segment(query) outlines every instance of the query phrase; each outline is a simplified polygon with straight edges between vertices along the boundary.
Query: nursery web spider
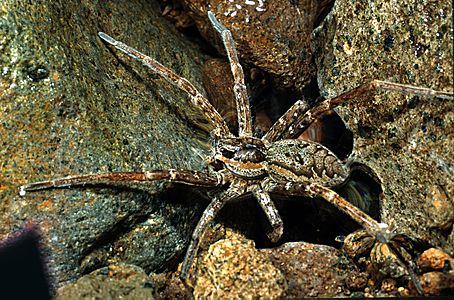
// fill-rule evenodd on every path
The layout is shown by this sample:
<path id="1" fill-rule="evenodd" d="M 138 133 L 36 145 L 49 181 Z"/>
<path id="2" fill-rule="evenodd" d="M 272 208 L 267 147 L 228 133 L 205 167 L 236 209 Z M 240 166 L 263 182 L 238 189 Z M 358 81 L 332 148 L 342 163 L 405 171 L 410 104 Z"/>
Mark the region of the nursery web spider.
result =
<path id="1" fill-rule="evenodd" d="M 336 97 L 322 101 L 314 107 L 310 108 L 302 101 L 296 102 L 269 130 L 262 138 L 254 137 L 250 107 L 242 68 L 239 61 L 231 32 L 220 23 L 212 13 L 208 11 L 208 17 L 213 26 L 220 34 L 228 56 L 234 80 L 234 90 L 239 128 L 237 137 L 231 133 L 222 117 L 202 94 L 189 82 L 153 59 L 102 32 L 98 32 L 100 38 L 140 62 L 189 95 L 190 104 L 197 107 L 214 128 L 212 132 L 212 155 L 206 162 L 208 167 L 206 172 L 190 170 L 173 169 L 138 172 L 126 172 L 80 175 L 33 183 L 20 187 L 20 195 L 46 189 L 109 183 L 125 181 L 151 181 L 160 180 L 193 186 L 208 187 L 220 187 L 224 190 L 215 196 L 205 210 L 194 231 L 182 265 L 180 276 L 183 280 L 187 278 L 204 232 L 225 204 L 245 194 L 252 194 L 265 213 L 271 227 L 267 235 L 271 241 L 278 241 L 283 233 L 283 222 L 271 198 L 270 194 L 317 196 L 321 197 L 348 215 L 360 224 L 375 243 L 388 244 L 397 236 L 385 223 L 378 222 L 339 196 L 332 188 L 344 183 L 349 177 L 349 165 L 344 163 L 331 151 L 319 143 L 291 138 L 297 132 L 301 132 L 317 119 L 335 107 L 366 92 L 376 90 L 395 91 L 407 94 L 414 94 L 445 99 L 453 99 L 453 94 L 424 88 L 376 80 L 369 82 Z"/>

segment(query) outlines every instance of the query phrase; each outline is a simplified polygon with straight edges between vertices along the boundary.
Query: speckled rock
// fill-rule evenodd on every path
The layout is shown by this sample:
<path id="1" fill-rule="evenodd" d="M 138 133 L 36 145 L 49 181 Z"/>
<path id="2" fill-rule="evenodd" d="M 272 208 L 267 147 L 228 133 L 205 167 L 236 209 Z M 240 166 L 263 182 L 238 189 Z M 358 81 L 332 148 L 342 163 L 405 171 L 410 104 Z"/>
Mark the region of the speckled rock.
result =
<path id="1" fill-rule="evenodd" d="M 225 299 L 238 298 L 249 299 L 262 298 L 275 299 L 281 297 L 286 289 L 286 282 L 283 275 L 270 261 L 267 256 L 256 249 L 253 241 L 247 240 L 244 236 L 228 230 L 225 238 L 211 245 L 206 253 L 200 259 L 196 281 L 194 288 L 194 297 L 197 299 Z"/>
<path id="2" fill-rule="evenodd" d="M 179 272 L 164 272 L 166 273 L 152 274 L 149 276 L 157 299 L 190 299 L 192 296 L 192 291 L 183 283 L 179 277 Z"/>
<path id="3" fill-rule="evenodd" d="M 69 175 L 118 171 L 136 171 L 169 168 L 201 169 L 206 149 L 207 128 L 197 117 L 201 114 L 187 109 L 186 96 L 171 85 L 153 75 L 138 63 L 101 42 L 97 35 L 97 31 L 103 31 L 149 54 L 187 78 L 202 90 L 199 70 L 205 57 L 162 17 L 157 3 L 144 1 L 82 3 L 78 1 L 54 1 L 50 3 L 14 1 L 2 1 L 0 5 L 0 150 L 0 235 L 16 230 L 29 220 L 37 221 L 42 229 L 52 270 L 59 285 L 74 280 L 85 273 L 119 260 L 139 265 L 148 272 L 173 268 L 185 248 L 188 237 L 204 204 L 199 194 L 173 189 L 160 194 L 166 184 L 126 185 L 119 189 L 105 188 L 85 188 L 31 193 L 19 198 L 18 189 L 22 184 Z"/>
<path id="4" fill-rule="evenodd" d="M 448 254 L 444 252 L 439 249 L 434 248 L 430 248 L 422 253 L 418 258 L 416 263 L 420 269 L 427 270 L 442 270 L 446 268 L 451 269 L 454 267 L 454 259 Z"/>
<path id="5" fill-rule="evenodd" d="M 266 254 L 270 257 L 272 262 L 284 275 L 288 285 L 285 297 L 292 298 L 320 297 L 324 298 L 344 296 L 351 293 L 349 289 L 356 290 L 362 290 L 366 286 L 367 280 L 367 275 L 358 271 L 355 267 L 346 260 L 342 260 L 339 250 L 329 246 L 313 244 L 301 242 L 294 242 L 270 249 L 263 249 L 259 252 Z"/>
<path id="6" fill-rule="evenodd" d="M 403 96 L 393 92 L 376 92 L 367 95 L 335 109 L 354 134 L 354 154 L 357 161 L 370 167 L 380 182 L 383 190 L 381 205 L 381 218 L 400 232 L 421 239 L 450 253 L 454 251 L 452 219 L 452 210 L 454 150 L 453 125 L 454 116 L 452 102 L 413 96 Z M 447 1 L 407 1 L 365 2 L 344 0 L 335 2 L 333 9 L 324 22 L 313 34 L 313 46 L 318 68 L 318 82 L 323 96 L 332 97 L 355 87 L 370 79 L 377 79 L 409 84 L 453 92 L 453 29 L 451 4 Z"/>
<path id="7" fill-rule="evenodd" d="M 446 273 L 434 271 L 428 272 L 417 277 L 421 285 L 425 295 L 429 296 L 450 295 L 452 296 L 454 288 L 454 274 L 450 273 Z"/>
<path id="8" fill-rule="evenodd" d="M 419 275 L 418 278 L 425 295 L 452 295 L 454 290 L 454 260 L 450 255 L 439 249 L 431 248 L 420 254 L 416 262 L 418 269 L 425 273 Z M 414 289 L 413 285 L 409 283 L 409 287 Z"/>
<path id="9" fill-rule="evenodd" d="M 315 1 L 311 0 L 299 1 L 281 1 L 277 0 L 257 1 L 218 1 L 193 0 L 189 1 L 183 1 L 195 21 L 200 32 L 208 40 L 217 45 L 219 52 L 224 53 L 223 46 L 217 34 L 213 29 L 206 16 L 208 7 L 226 27 L 230 29 L 237 45 L 240 58 L 268 73 L 278 82 L 278 86 L 283 86 L 295 88 L 300 91 L 314 76 L 315 72 L 310 45 L 310 34 L 320 16 L 331 1 Z"/>
<path id="10" fill-rule="evenodd" d="M 225 230 L 222 226 L 217 226 L 217 230 L 209 231 L 208 240 L 221 239 L 209 245 L 201 246 L 207 249 L 199 253 L 196 265 L 192 275 L 192 281 L 194 285 L 194 297 L 199 298 L 229 298 L 233 297 L 246 298 L 294 298 L 317 297 L 333 297 L 357 295 L 362 295 L 367 286 L 368 280 L 368 274 L 359 271 L 358 267 L 339 250 L 329 246 L 299 242 L 286 243 L 275 248 L 257 249 L 254 242 L 229 229 Z"/>
<path id="11" fill-rule="evenodd" d="M 151 287 L 151 283 L 145 272 L 140 267 L 129 265 L 110 265 L 110 266 L 97 270 L 80 278 L 74 283 L 66 285 L 58 290 L 55 299 L 61 300 L 66 299 L 150 299 L 154 299 L 153 294 L 154 291 Z"/>

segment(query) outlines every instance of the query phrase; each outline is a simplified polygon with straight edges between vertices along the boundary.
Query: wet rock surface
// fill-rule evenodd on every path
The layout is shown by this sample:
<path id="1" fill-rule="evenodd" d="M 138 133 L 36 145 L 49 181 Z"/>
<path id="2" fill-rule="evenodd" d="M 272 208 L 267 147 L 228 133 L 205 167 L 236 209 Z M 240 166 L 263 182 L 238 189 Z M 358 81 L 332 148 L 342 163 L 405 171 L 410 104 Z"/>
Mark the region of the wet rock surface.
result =
<path id="1" fill-rule="evenodd" d="M 453 188 L 453 108 L 452 102 L 427 98 L 416 95 L 402 96 L 395 92 L 370 93 L 336 109 L 339 114 L 353 133 L 355 160 L 370 167 L 381 184 L 383 195 L 380 205 L 382 220 L 403 233 L 442 248 L 449 253 L 453 253 L 452 226 L 453 204 L 452 200 Z M 450 4 L 446 2 L 423 1 L 409 4 L 396 1 L 372 4 L 353 1 L 336 1 L 332 11 L 321 26 L 313 32 L 313 48 L 317 63 L 319 84 L 322 96 L 331 97 L 338 95 L 372 79 L 378 79 L 453 92 L 453 71 L 452 12 Z"/>
<path id="2" fill-rule="evenodd" d="M 275 248 L 257 249 L 253 241 L 238 233 L 222 226 L 218 226 L 207 232 L 207 237 L 194 265 L 188 287 L 179 278 L 179 271 L 146 275 L 142 269 L 136 266 L 120 264 L 102 268 L 80 278 L 75 283 L 66 285 L 58 290 L 57 299 L 65 299 L 73 297 L 93 297 L 97 295 L 110 295 L 128 297 L 142 297 L 141 299 L 163 298 L 182 299 L 192 295 L 195 299 L 223 299 L 235 297 L 246 298 L 271 298 L 276 299 L 318 297 L 369 297 L 414 296 L 418 295 L 412 283 L 407 285 L 405 281 L 389 278 L 373 278 L 363 272 L 341 251 L 332 247 L 301 242 L 286 243 Z M 417 277 L 426 295 L 449 295 L 453 287 L 452 270 L 437 271 L 429 270 Z"/>
<path id="3" fill-rule="evenodd" d="M 434 248 L 430 248 L 422 253 L 418 258 L 416 263 L 420 269 L 425 270 L 442 270 L 447 269 L 447 270 L 451 269 L 454 265 L 454 259 L 448 254 L 444 252 L 439 249 Z"/>
<path id="4" fill-rule="evenodd" d="M 119 260 L 141 265 L 148 272 L 172 267 L 183 251 L 197 215 L 204 204 L 201 196 L 172 189 L 167 193 L 158 193 L 167 185 L 159 183 L 111 188 L 87 188 L 46 191 L 19 196 L 19 185 L 69 175 L 118 171 L 137 171 L 170 168 L 201 169 L 207 134 L 187 121 L 185 96 L 174 87 L 146 71 L 144 67 L 107 46 L 97 36 L 97 31 L 103 31 L 153 56 L 193 82 L 202 90 L 199 69 L 203 56 L 161 17 L 158 5 L 146 2 L 112 3 L 51 2 L 46 5 L 4 0 L 0 6 L 1 89 L 0 134 L 1 173 L 0 178 L 0 231 L 2 235 L 16 230 L 29 220 L 39 223 L 49 250 L 48 256 L 59 285 L 76 279 L 82 274 L 108 264 L 108 260 Z"/>
<path id="5" fill-rule="evenodd" d="M 277 267 L 272 264 L 266 256 L 255 248 L 253 241 L 247 239 L 241 235 L 227 231 L 226 238 L 220 240 L 210 246 L 205 255 L 199 256 L 198 263 L 199 263 L 197 276 L 194 288 L 194 296 L 201 299 L 208 298 L 221 298 L 225 299 L 234 298 L 277 298 L 282 297 L 286 287 L 286 283 L 283 275 Z"/>
<path id="6" fill-rule="evenodd" d="M 423 274 L 418 277 L 419 282 L 421 283 L 422 289 L 425 295 L 431 296 L 444 295 L 452 295 L 454 288 L 454 274 L 445 273 L 441 272 L 434 271 L 428 272 Z"/>
<path id="7" fill-rule="evenodd" d="M 454 260 L 450 255 L 439 249 L 431 248 L 422 253 L 418 258 L 416 262 L 418 268 L 424 272 L 424 273 L 418 276 L 420 282 L 423 290 L 426 295 L 452 295 L 454 291 Z"/>
<path id="8" fill-rule="evenodd" d="M 349 288 L 356 290 L 360 290 L 365 287 L 367 280 L 367 275 L 358 271 L 352 264 L 342 258 L 339 250 L 328 246 L 299 242 L 287 243 L 279 247 L 271 249 L 263 249 L 259 251 L 268 255 L 275 267 L 281 270 L 287 282 L 288 288 L 284 297 L 294 298 L 311 297 L 319 297 L 326 298 L 338 296 L 345 296 L 350 293 Z"/>
<path id="9" fill-rule="evenodd" d="M 250 63 L 271 75 L 272 80 L 277 82 L 277 87 L 295 88 L 300 91 L 313 79 L 315 72 L 310 45 L 310 34 L 319 18 L 325 11 L 331 1 L 315 1 L 311 0 L 299 1 L 236 1 L 182 1 L 195 21 L 200 32 L 206 39 L 216 46 L 220 53 L 224 53 L 222 42 L 206 17 L 208 7 L 214 12 L 219 20 L 231 31 L 237 45 L 238 53 L 244 64 Z"/>

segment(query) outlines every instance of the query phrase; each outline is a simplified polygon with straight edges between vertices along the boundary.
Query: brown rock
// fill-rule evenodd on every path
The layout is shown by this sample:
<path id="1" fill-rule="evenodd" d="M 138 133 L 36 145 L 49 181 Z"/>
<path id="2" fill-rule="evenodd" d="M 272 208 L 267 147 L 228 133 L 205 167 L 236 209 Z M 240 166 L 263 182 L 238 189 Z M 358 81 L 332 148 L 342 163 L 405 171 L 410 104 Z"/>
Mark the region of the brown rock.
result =
<path id="1" fill-rule="evenodd" d="M 450 273 L 446 273 L 434 271 L 433 272 L 429 272 L 422 275 L 418 277 L 425 295 L 441 295 L 445 293 L 452 295 L 452 291 L 454 288 L 454 274 Z"/>
<path id="2" fill-rule="evenodd" d="M 64 286 L 57 291 L 56 299 L 120 299 L 154 299 L 153 294 L 153 290 L 150 285 L 150 281 L 144 271 L 140 267 L 129 265 L 110 265 L 110 266 L 97 270 L 80 278 L 74 283 Z"/>
<path id="3" fill-rule="evenodd" d="M 432 222 L 433 226 L 439 228 L 443 230 L 448 230 L 452 227 L 454 220 L 454 205 L 453 200 L 448 197 L 448 190 L 445 191 L 443 187 L 437 184 L 430 187 L 428 192 L 425 198 L 426 202 L 425 203 L 426 209 Z"/>
<path id="4" fill-rule="evenodd" d="M 246 298 L 250 299 L 259 298 L 266 298 L 273 299 L 281 297 L 287 288 L 285 279 L 280 270 L 273 265 L 267 256 L 256 249 L 253 241 L 248 240 L 242 235 L 229 231 L 228 230 L 226 239 L 223 239 L 211 245 L 206 253 L 199 258 L 198 272 L 196 276 L 196 281 L 194 289 L 194 296 L 196 299 L 211 298 L 220 298 L 224 299 L 233 298 Z"/>
<path id="5" fill-rule="evenodd" d="M 288 243 L 276 248 L 259 250 L 260 252 L 265 253 L 270 257 L 274 265 L 281 270 L 285 277 L 288 284 L 288 288 L 286 296 L 291 298 L 314 297 L 331 297 L 345 295 L 346 287 L 346 281 L 349 281 L 349 286 L 359 290 L 365 286 L 366 282 L 365 274 L 359 273 L 355 268 L 350 265 L 344 265 L 340 264 L 339 251 L 333 247 L 322 245 L 312 244 L 301 242 Z"/>
<path id="6" fill-rule="evenodd" d="M 396 290 L 396 288 L 397 284 L 395 280 L 390 278 L 387 278 L 383 280 L 381 284 L 381 291 L 386 292 L 392 292 Z"/>
<path id="7" fill-rule="evenodd" d="M 449 270 L 452 270 L 454 266 L 454 259 L 450 255 L 439 249 L 434 248 L 430 248 L 422 253 L 418 258 L 416 262 L 419 268 L 426 270 L 444 270 L 447 265 Z"/>
<path id="8" fill-rule="evenodd" d="M 239 52 L 240 58 L 267 72 L 282 85 L 289 87 L 295 87 L 300 91 L 316 73 L 312 60 L 312 52 L 310 48 L 310 35 L 317 20 L 331 1 L 318 1 L 310 0 L 300 1 L 278 0 L 235 2 L 214 0 L 210 1 L 200 0 L 192 1 L 183 1 L 194 19 L 201 34 L 209 41 L 217 44 L 220 53 L 224 53 L 219 38 L 206 18 L 208 7 L 227 28 L 231 30 Z"/>

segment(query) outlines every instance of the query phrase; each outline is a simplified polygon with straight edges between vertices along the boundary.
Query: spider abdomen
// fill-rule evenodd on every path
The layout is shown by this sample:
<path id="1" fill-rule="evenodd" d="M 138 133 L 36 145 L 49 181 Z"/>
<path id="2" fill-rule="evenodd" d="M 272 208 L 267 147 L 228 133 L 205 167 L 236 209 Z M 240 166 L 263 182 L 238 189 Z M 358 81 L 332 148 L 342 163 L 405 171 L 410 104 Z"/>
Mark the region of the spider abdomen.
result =
<path id="1" fill-rule="evenodd" d="M 268 166 L 268 172 L 271 178 L 277 182 L 312 182 L 331 187 L 343 183 L 349 175 L 348 169 L 337 156 L 324 146 L 315 142 L 303 140 L 282 140 L 273 143 L 268 146 L 266 150 L 266 159 Z"/>

